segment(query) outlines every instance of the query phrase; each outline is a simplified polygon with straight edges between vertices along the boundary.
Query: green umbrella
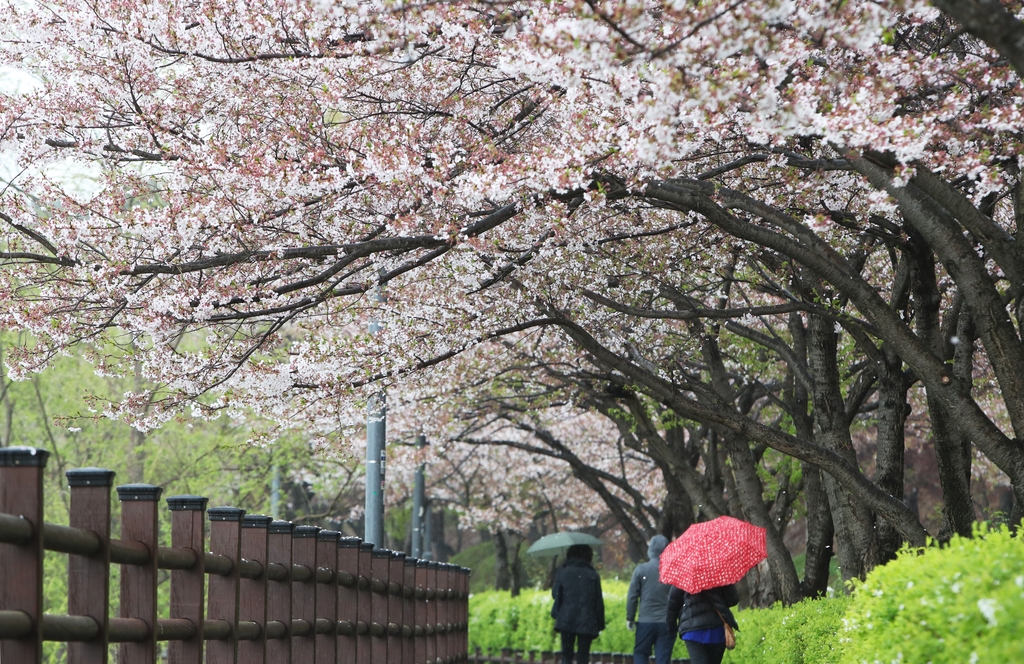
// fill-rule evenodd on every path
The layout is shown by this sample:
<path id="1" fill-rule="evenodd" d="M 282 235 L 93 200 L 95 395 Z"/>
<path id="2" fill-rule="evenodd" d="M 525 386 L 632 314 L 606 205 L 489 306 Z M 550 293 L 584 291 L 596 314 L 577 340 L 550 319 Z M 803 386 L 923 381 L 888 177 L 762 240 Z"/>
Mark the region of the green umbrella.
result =
<path id="1" fill-rule="evenodd" d="M 578 544 L 584 544 L 593 547 L 602 546 L 603 542 L 595 537 L 581 532 L 560 532 L 544 536 L 532 544 L 526 553 L 537 556 L 552 556 L 563 555 L 570 546 Z"/>

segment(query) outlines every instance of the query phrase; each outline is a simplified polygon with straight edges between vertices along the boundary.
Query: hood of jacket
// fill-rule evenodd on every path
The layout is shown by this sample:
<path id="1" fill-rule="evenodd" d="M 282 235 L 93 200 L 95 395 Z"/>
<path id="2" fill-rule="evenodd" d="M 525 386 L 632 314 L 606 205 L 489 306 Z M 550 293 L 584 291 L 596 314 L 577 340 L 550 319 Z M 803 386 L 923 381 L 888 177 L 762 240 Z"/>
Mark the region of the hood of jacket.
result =
<path id="1" fill-rule="evenodd" d="M 660 558 L 660 556 L 669 543 L 667 538 L 662 535 L 656 535 L 650 539 L 647 555 L 650 560 L 654 560 Z"/>

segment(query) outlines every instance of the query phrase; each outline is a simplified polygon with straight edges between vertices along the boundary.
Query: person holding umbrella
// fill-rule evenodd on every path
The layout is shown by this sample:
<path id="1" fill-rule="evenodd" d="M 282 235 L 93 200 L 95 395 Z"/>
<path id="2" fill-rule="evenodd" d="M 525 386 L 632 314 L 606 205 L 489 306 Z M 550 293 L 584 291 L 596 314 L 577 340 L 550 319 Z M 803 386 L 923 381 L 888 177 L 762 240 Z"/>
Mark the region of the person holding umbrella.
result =
<path id="1" fill-rule="evenodd" d="M 670 630 L 677 631 L 686 644 L 692 664 L 721 664 L 725 649 L 735 647 L 734 631 L 738 626 L 730 608 L 738 604 L 739 597 L 734 585 L 754 566 L 767 557 L 765 529 L 728 516 L 722 516 L 707 522 L 692 525 L 664 550 L 660 560 L 660 580 L 674 586 L 668 596 L 667 621 Z"/>
<path id="2" fill-rule="evenodd" d="M 687 647 L 691 664 L 721 664 L 726 648 L 726 623 L 733 629 L 739 628 L 729 607 L 737 605 L 739 600 L 735 585 L 730 584 L 705 590 L 696 594 L 691 594 L 679 588 L 673 587 L 669 593 L 667 609 L 667 625 L 671 634 L 677 631 Z"/>
<path id="3" fill-rule="evenodd" d="M 593 549 L 584 543 L 568 547 L 565 563 L 558 570 L 552 588 L 554 602 L 551 613 L 555 621 L 555 630 L 561 634 L 562 664 L 573 664 L 575 650 L 575 664 L 588 664 L 591 643 L 605 627 L 605 612 L 600 577 L 592 565 Z"/>

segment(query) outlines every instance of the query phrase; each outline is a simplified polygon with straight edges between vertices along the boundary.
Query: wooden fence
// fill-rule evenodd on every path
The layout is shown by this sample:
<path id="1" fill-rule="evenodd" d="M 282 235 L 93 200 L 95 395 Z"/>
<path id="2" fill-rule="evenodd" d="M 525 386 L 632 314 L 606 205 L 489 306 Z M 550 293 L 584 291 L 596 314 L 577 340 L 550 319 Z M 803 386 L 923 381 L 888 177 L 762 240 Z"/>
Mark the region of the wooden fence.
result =
<path id="1" fill-rule="evenodd" d="M 171 514 L 171 548 L 158 545 L 159 487 L 137 483 L 116 487 L 121 504 L 121 540 L 111 537 L 111 488 L 115 472 L 95 467 L 67 471 L 70 488 L 70 526 L 47 524 L 43 517 L 43 472 L 49 453 L 35 448 L 4 448 L 0 450 L 0 664 L 29 664 L 42 661 L 42 641 L 67 642 L 68 664 L 107 663 L 111 643 L 117 643 L 120 664 L 153 664 L 165 646 L 169 664 L 201 664 L 230 664 L 452 664 L 467 661 L 468 568 L 414 559 L 314 526 L 299 526 L 232 507 L 206 508 L 206 497 L 173 495 L 165 500 Z M 68 615 L 43 614 L 43 550 L 68 553 Z M 157 616 L 157 573 L 170 569 L 170 616 Z M 110 564 L 121 564 L 119 616 L 109 617 Z"/>

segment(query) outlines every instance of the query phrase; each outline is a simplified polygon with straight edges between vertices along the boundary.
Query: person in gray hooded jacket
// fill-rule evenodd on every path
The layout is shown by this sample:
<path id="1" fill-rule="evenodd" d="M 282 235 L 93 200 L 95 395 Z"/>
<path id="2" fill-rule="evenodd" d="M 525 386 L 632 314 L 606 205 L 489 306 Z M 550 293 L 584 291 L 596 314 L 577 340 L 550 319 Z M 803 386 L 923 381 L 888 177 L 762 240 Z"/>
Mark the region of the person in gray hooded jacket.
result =
<path id="1" fill-rule="evenodd" d="M 648 550 L 649 561 L 638 566 L 633 573 L 628 592 L 626 609 L 627 625 L 631 631 L 635 630 L 634 664 L 647 664 L 653 647 L 657 664 L 668 664 L 671 658 L 675 636 L 673 631 L 669 629 L 666 621 L 668 596 L 672 586 L 661 582 L 659 576 L 660 556 L 668 544 L 667 538 L 661 535 L 656 535 L 650 540 Z"/>

